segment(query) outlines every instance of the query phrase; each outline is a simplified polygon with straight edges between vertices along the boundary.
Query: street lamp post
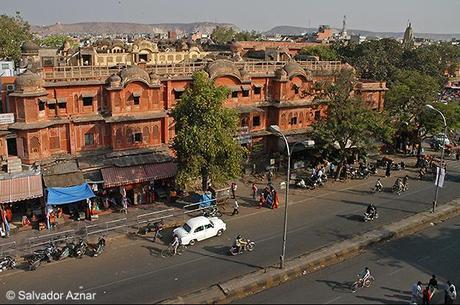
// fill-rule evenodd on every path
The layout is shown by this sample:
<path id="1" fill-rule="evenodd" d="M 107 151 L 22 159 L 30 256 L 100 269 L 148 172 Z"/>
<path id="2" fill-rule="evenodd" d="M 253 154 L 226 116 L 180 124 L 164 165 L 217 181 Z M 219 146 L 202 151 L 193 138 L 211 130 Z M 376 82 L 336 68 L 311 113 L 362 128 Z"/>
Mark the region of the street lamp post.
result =
<path id="1" fill-rule="evenodd" d="M 436 180 L 435 195 L 433 203 L 432 212 L 434 213 L 437 202 L 439 190 L 439 186 L 441 173 L 443 165 L 445 149 L 445 139 L 447 136 L 447 126 L 446 119 L 443 113 L 439 110 L 435 108 L 431 105 L 427 104 L 426 107 L 437 112 L 442 116 L 444 125 L 444 133 L 442 146 L 441 155 L 440 166 L 439 171 L 439 175 L 437 175 Z"/>
<path id="2" fill-rule="evenodd" d="M 290 179 L 290 172 L 291 154 L 294 146 L 298 144 L 303 144 L 300 142 L 298 142 L 293 145 L 292 150 L 290 149 L 288 141 L 284 134 L 281 131 L 280 127 L 277 125 L 272 125 L 269 127 L 269 131 L 282 137 L 284 141 L 286 146 L 288 159 L 287 166 L 287 176 L 285 196 L 284 224 L 283 230 L 282 253 L 280 257 L 280 269 L 283 269 L 284 267 L 286 249 L 287 231 L 288 204 L 289 189 Z"/>

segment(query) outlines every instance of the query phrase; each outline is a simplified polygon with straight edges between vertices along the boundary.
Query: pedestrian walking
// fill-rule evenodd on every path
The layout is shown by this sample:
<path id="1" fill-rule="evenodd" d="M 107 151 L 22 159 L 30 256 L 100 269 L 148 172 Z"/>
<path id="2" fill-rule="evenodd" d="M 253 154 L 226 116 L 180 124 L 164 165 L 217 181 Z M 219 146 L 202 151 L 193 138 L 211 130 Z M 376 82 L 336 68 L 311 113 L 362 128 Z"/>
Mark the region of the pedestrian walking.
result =
<path id="1" fill-rule="evenodd" d="M 456 299 L 456 289 L 454 285 L 449 281 L 447 281 L 447 284 L 445 290 L 444 304 L 453 304 Z"/>
<path id="2" fill-rule="evenodd" d="M 272 184 L 273 174 L 273 173 L 270 169 L 267 175 L 268 184 L 270 185 Z"/>
<path id="3" fill-rule="evenodd" d="M 390 177 L 391 175 L 391 168 L 392 164 L 391 161 L 387 161 L 386 172 L 386 177 Z"/>
<path id="4" fill-rule="evenodd" d="M 435 275 L 432 275 L 432 278 L 430 280 L 428 285 L 433 293 L 434 295 L 435 290 L 438 289 L 438 283 Z"/>
<path id="5" fill-rule="evenodd" d="M 430 305 L 430 302 L 432 295 L 430 291 L 430 287 L 428 286 L 426 286 L 422 293 L 422 304 L 425 305 Z"/>
<path id="6" fill-rule="evenodd" d="M 254 199 L 256 199 L 257 194 L 258 190 L 257 186 L 254 182 L 252 185 L 253 200 Z"/>
<path id="7" fill-rule="evenodd" d="M 411 299 L 410 304 L 418 304 L 422 298 L 422 284 L 419 280 L 418 282 L 413 284 L 411 288 Z"/>
<path id="8" fill-rule="evenodd" d="M 236 199 L 234 201 L 234 209 L 232 215 L 232 216 L 236 214 L 239 214 L 239 205 Z"/>
<path id="9" fill-rule="evenodd" d="M 237 184 L 233 182 L 231 185 L 232 197 L 234 200 L 236 197 Z"/>

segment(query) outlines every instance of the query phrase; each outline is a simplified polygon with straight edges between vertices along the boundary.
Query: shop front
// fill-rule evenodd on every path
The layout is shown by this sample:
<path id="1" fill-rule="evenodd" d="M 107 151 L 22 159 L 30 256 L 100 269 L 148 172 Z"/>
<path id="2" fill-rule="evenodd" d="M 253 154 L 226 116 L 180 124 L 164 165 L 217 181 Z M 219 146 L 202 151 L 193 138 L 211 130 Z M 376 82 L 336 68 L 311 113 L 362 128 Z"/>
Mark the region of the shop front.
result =
<path id="1" fill-rule="evenodd" d="M 122 167 L 113 166 L 101 169 L 105 194 L 109 201 L 122 206 L 127 204 L 134 205 L 151 204 L 158 200 L 167 199 L 170 191 L 174 185 L 174 178 L 177 172 L 177 165 L 171 162 L 150 164 Z"/>
<path id="2" fill-rule="evenodd" d="M 32 170 L 15 174 L 6 174 L 0 175 L 0 223 L 1 221 L 0 232 L 0 236 L 7 236 L 11 230 L 21 229 L 26 229 L 31 227 L 31 220 L 44 215 L 43 189 L 42 182 L 42 176 L 40 170 Z"/>
<path id="3" fill-rule="evenodd" d="M 51 165 L 44 168 L 43 173 L 43 178 L 46 189 L 46 208 L 45 219 L 40 219 L 39 224 L 40 229 L 46 226 L 49 228 L 59 225 L 71 220 L 78 220 L 91 219 L 91 214 L 92 208 L 90 199 L 95 196 L 89 185 L 85 181 L 83 177 L 83 173 L 78 169 L 74 161 L 70 161 Z"/>

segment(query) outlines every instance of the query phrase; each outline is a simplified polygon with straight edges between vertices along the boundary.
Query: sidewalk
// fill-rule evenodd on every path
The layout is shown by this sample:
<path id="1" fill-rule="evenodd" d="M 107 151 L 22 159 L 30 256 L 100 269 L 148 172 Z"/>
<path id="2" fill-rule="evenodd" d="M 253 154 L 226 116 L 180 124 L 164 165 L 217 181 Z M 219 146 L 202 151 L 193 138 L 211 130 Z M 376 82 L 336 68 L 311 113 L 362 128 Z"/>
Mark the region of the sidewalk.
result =
<path id="1" fill-rule="evenodd" d="M 27 251 L 29 246 L 29 239 L 34 238 L 43 238 L 52 234 L 62 238 L 67 235 L 85 236 L 87 232 L 87 228 L 93 230 L 103 230 L 107 228 L 106 223 L 121 223 L 128 228 L 137 228 L 137 217 L 145 214 L 157 212 L 159 217 L 162 215 L 161 211 L 172 209 L 163 203 L 154 203 L 156 204 L 145 205 L 134 207 L 130 207 L 127 214 L 115 212 L 109 214 L 101 215 L 98 220 L 88 221 L 90 220 L 83 220 L 79 221 L 69 220 L 62 224 L 58 225 L 54 228 L 40 231 L 31 229 L 11 234 L 10 238 L 7 238 L 0 241 L 0 255 L 7 251 L 7 249 L 3 249 L 5 245 L 15 242 L 15 249 L 21 251 Z M 156 218 L 156 216 L 152 216 L 152 218 Z"/>

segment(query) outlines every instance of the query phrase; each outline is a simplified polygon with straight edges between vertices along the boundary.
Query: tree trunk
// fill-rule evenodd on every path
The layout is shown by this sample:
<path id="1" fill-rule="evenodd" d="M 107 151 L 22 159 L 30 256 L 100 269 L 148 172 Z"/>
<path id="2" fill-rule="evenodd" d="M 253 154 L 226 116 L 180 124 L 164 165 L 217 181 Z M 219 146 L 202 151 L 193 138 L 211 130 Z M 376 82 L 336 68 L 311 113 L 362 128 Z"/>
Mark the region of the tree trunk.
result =
<path id="1" fill-rule="evenodd" d="M 202 169 L 201 173 L 202 181 L 202 191 L 204 192 L 208 191 L 209 186 L 208 181 L 209 177 L 208 172 L 206 169 Z"/>

